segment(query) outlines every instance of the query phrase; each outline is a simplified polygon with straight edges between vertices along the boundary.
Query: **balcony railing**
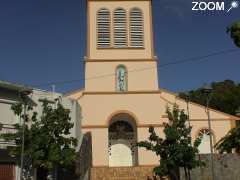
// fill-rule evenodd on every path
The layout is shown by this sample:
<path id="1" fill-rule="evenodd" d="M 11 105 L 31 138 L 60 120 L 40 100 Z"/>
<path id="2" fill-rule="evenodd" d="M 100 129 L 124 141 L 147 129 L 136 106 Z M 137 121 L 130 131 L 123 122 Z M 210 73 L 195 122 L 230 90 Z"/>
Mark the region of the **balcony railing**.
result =
<path id="1" fill-rule="evenodd" d="M 15 126 L 12 124 L 1 124 L 0 129 L 0 135 L 3 134 L 11 133 L 15 133 L 16 131 Z M 0 138 L 0 145 L 1 147 L 6 146 L 16 146 L 15 142 L 13 141 L 6 141 L 2 138 Z"/>

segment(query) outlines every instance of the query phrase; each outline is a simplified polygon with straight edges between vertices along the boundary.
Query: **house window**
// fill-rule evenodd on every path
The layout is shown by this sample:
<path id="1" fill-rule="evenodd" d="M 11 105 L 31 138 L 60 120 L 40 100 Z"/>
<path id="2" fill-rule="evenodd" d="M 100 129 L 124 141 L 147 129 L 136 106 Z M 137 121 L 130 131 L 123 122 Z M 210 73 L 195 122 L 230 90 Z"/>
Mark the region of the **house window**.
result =
<path id="1" fill-rule="evenodd" d="M 119 8 L 114 11 L 114 46 L 117 47 L 126 47 L 127 45 L 127 36 L 126 19 L 126 11 L 124 9 L 120 8 Z"/>
<path id="2" fill-rule="evenodd" d="M 100 9 L 97 13 L 97 46 L 100 48 L 105 48 L 110 46 L 110 14 L 109 10 L 105 9 Z"/>
<path id="3" fill-rule="evenodd" d="M 124 92 L 122 91 L 127 91 L 127 71 L 125 67 L 126 66 L 120 65 L 117 67 L 116 74 L 116 85 L 117 91 Z"/>
<path id="4" fill-rule="evenodd" d="M 130 46 L 133 47 L 143 47 L 143 15 L 141 10 L 137 8 L 132 8 L 130 12 Z"/>

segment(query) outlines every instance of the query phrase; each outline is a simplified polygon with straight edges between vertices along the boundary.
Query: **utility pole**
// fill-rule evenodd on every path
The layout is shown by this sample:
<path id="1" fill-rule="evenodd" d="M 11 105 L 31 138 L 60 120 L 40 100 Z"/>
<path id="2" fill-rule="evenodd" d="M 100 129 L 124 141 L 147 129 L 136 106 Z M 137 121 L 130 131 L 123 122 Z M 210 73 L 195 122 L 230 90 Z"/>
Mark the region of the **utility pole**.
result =
<path id="1" fill-rule="evenodd" d="M 189 127 L 191 126 L 190 121 L 190 113 L 189 108 L 190 96 L 189 92 L 184 93 L 186 94 L 186 98 L 184 99 L 186 99 L 187 109 L 188 123 Z"/>
<path id="2" fill-rule="evenodd" d="M 240 106 L 235 112 L 237 117 L 238 116 L 240 118 Z M 240 122 L 238 121 L 237 120 L 235 125 L 238 126 L 240 125 Z"/>
<path id="3" fill-rule="evenodd" d="M 24 104 L 24 115 L 22 125 L 22 140 L 21 155 L 21 163 L 20 176 L 20 180 L 23 180 L 23 173 L 24 159 L 24 147 L 25 143 L 24 145 L 25 137 L 25 124 L 26 110 L 26 106 L 27 106 L 25 102 Z"/>
<path id="4" fill-rule="evenodd" d="M 23 103 L 24 108 L 22 126 L 22 142 L 21 153 L 20 172 L 20 180 L 23 180 L 23 176 L 24 160 L 24 149 L 25 143 L 24 145 L 25 137 L 25 121 L 27 108 L 28 102 L 28 95 L 33 92 L 28 90 L 24 90 L 20 92 L 20 97 Z"/>
<path id="5" fill-rule="evenodd" d="M 202 92 L 206 95 L 206 110 L 208 121 L 208 126 L 210 133 L 210 152 L 211 152 L 210 156 L 211 170 L 212 176 L 212 180 L 216 180 L 215 176 L 214 167 L 213 149 L 213 136 L 212 132 L 211 123 L 210 116 L 209 105 L 211 98 L 212 92 L 212 88 L 209 86 L 205 86 L 202 88 Z"/>

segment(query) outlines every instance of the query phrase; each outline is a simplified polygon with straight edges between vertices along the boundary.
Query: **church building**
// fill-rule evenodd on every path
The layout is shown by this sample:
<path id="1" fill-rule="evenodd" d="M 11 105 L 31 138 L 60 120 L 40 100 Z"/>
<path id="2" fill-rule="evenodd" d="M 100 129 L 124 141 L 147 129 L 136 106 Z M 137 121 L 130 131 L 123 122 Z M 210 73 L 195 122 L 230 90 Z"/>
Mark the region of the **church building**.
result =
<path id="1" fill-rule="evenodd" d="M 227 133 L 235 124 L 236 117 L 225 113 L 210 109 L 212 132 L 208 130 L 208 118 L 205 107 L 191 102 L 187 102 L 180 98 L 176 94 L 158 87 L 158 60 L 154 53 L 154 43 L 152 17 L 152 0 L 87 0 L 87 50 L 85 60 L 85 88 L 69 93 L 66 96 L 77 100 L 81 106 L 82 132 L 91 132 L 92 138 L 92 167 L 142 167 L 153 166 L 159 163 L 159 160 L 154 153 L 136 147 L 136 142 L 145 140 L 149 137 L 148 126 L 154 126 L 159 135 L 163 137 L 163 122 L 167 122 L 168 118 L 166 112 L 166 107 L 172 107 L 175 103 L 180 109 L 184 109 L 186 113 L 189 112 L 190 124 L 193 126 L 192 133 L 193 140 L 202 133 L 203 140 L 199 148 L 200 153 L 210 153 L 209 139 L 209 135 L 213 134 L 213 142 L 215 143 Z"/>

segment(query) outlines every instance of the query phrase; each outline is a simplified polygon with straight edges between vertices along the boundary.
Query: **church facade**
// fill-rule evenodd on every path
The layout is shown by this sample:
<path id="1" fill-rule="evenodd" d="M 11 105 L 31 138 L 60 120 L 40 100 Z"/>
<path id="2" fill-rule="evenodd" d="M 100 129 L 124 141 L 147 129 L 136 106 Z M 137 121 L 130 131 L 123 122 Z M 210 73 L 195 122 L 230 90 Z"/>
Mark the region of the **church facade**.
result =
<path id="1" fill-rule="evenodd" d="M 82 111 L 82 132 L 91 132 L 92 138 L 92 166 L 97 167 L 148 166 L 156 165 L 160 162 L 153 153 L 141 148 L 136 148 L 136 142 L 147 139 L 149 135 L 148 130 L 149 126 L 154 126 L 160 136 L 163 136 L 163 122 L 167 122 L 168 118 L 166 112 L 166 107 L 172 107 L 176 104 L 179 108 L 189 112 L 190 123 L 193 128 L 191 133 L 194 140 L 199 134 L 203 134 L 203 141 L 199 147 L 200 153 L 209 153 L 209 135 L 212 133 L 214 143 L 224 136 L 235 124 L 236 117 L 211 109 L 210 112 L 212 128 L 211 133 L 208 128 L 207 114 L 205 107 L 191 102 L 187 102 L 173 93 L 158 87 L 158 74 L 157 69 L 158 59 L 154 56 L 153 36 L 152 13 L 151 0 L 87 0 L 87 51 L 85 59 L 85 88 L 65 95 L 78 101 Z"/>

